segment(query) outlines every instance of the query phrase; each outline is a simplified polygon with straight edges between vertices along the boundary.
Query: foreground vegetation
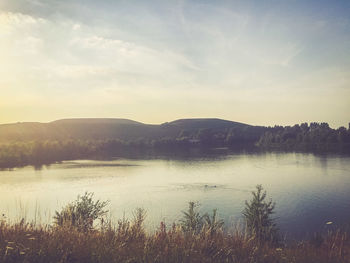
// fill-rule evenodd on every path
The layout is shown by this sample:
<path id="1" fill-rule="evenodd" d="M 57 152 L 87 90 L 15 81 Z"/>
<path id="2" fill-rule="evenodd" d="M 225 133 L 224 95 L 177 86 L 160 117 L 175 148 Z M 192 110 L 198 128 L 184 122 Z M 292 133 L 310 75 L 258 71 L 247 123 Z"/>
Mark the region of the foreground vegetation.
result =
<path id="1" fill-rule="evenodd" d="M 168 227 L 162 222 L 155 233 L 147 233 L 144 228 L 145 210 L 137 209 L 132 220 L 122 219 L 115 225 L 104 220 L 106 212 L 104 208 L 107 203 L 93 200 L 93 195 L 88 193 L 69 204 L 56 214 L 54 226 L 38 226 L 22 222 L 15 224 L 9 224 L 0 220 L 0 262 L 117 262 L 248 262 L 293 262 L 297 263 L 310 262 L 350 262 L 350 239 L 346 233 L 337 232 L 328 234 L 324 236 L 317 235 L 311 240 L 301 241 L 286 245 L 276 235 L 277 229 L 271 217 L 273 211 L 274 203 L 265 201 L 266 194 L 259 186 L 251 201 L 246 203 L 244 215 L 247 225 L 247 230 L 222 231 L 223 221 L 218 219 L 215 209 L 212 215 L 200 214 L 195 203 L 190 202 L 188 210 L 183 213 L 183 219 L 178 223 Z"/>
<path id="2" fill-rule="evenodd" d="M 39 227 L 24 223 L 12 225 L 0 223 L 0 262 L 82 262 L 86 263 L 91 262 L 241 262 L 293 262 L 297 263 L 324 262 L 332 262 L 337 263 L 350 262 L 350 241 L 347 235 L 343 233 L 335 233 L 327 235 L 319 242 L 304 241 L 282 247 L 277 247 L 261 243 L 238 232 L 227 234 L 220 231 L 213 233 L 205 229 L 197 233 L 189 234 L 183 231 L 180 227 L 175 225 L 169 229 L 162 223 L 157 231 L 153 234 L 147 234 L 138 222 L 120 221 L 116 227 L 108 227 L 98 230 L 86 232 L 81 232 L 77 229 L 64 227 Z"/>

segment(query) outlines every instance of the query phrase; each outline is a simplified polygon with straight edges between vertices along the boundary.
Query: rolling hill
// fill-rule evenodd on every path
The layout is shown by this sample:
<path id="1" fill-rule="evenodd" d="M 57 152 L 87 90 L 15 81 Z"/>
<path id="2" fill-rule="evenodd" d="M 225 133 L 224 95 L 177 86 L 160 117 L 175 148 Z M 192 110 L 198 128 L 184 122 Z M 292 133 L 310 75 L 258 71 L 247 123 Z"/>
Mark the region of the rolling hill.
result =
<path id="1" fill-rule="evenodd" d="M 84 118 L 82 119 L 65 119 L 53 121 L 48 123 L 30 122 L 7 124 L 0 125 L 0 142 L 40 140 L 53 140 L 76 139 L 94 140 L 105 139 L 116 139 L 132 141 L 142 138 L 145 139 L 176 138 L 184 131 L 192 134 L 204 129 L 217 131 L 234 128 L 238 129 L 246 127 L 255 127 L 247 124 L 225 120 L 212 118 L 194 119 L 181 119 L 157 125 L 146 124 L 128 119 L 106 118 Z"/>

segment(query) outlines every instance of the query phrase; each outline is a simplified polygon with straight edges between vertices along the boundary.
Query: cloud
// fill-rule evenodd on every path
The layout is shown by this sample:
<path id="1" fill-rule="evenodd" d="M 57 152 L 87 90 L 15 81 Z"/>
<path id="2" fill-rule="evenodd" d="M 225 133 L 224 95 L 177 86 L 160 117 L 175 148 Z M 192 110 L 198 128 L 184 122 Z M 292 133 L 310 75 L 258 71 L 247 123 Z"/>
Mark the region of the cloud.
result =
<path id="1" fill-rule="evenodd" d="M 1 28 L 9 29 L 13 29 L 15 28 L 19 29 L 24 26 L 29 25 L 35 25 L 42 24 L 46 22 L 46 20 L 42 18 L 35 17 L 28 15 L 20 13 L 6 12 L 1 12 L 0 15 L 0 22 Z"/>
<path id="2" fill-rule="evenodd" d="M 81 27 L 81 25 L 79 24 L 74 24 L 73 26 L 73 30 L 79 30 Z"/>
<path id="3" fill-rule="evenodd" d="M 163 121 L 169 119 L 163 116 L 213 115 L 234 119 L 238 116 L 247 116 L 246 122 L 268 122 L 275 117 L 274 124 L 285 120 L 273 112 L 282 109 L 295 114 L 291 120 L 303 112 L 313 114 L 324 112 L 320 104 L 321 99 L 315 99 L 315 94 L 326 97 L 330 96 L 342 106 L 336 107 L 332 116 L 341 115 L 339 108 L 347 108 L 345 100 L 350 81 L 346 76 L 349 71 L 349 23 L 345 13 L 336 6 L 327 13 L 318 4 L 316 13 L 304 3 L 284 2 L 277 5 L 237 1 L 233 2 L 183 1 L 174 2 L 160 1 L 140 2 L 136 5 L 128 1 L 109 1 L 75 0 L 71 1 L 35 0 L 3 0 L 0 5 L 0 88 L 3 100 L 8 101 L 7 106 L 13 101 L 12 108 L 19 107 L 20 101 L 14 99 L 19 93 L 25 100 L 26 94 L 34 109 L 38 104 L 59 114 L 61 104 L 77 113 L 82 112 L 87 113 L 86 105 L 95 105 L 99 117 L 108 112 L 127 113 L 121 105 L 133 111 L 133 116 L 141 116 L 155 120 L 156 107 L 161 108 Z M 308 100 L 316 108 L 306 109 Z M 336 9 L 338 13 L 330 15 Z"/>

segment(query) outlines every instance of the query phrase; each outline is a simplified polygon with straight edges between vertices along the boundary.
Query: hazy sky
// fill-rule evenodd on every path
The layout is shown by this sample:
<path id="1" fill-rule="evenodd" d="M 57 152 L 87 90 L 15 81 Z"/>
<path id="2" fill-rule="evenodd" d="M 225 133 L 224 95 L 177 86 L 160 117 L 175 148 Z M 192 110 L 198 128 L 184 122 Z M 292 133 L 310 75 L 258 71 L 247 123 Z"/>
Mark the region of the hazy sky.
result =
<path id="1" fill-rule="evenodd" d="M 350 119 L 350 1 L 323 0 L 239 1 L 193 1 L 73 0 L 0 0 L 0 123 L 23 121 L 49 121 L 62 118 L 81 117 L 117 117 L 128 118 L 148 123 L 159 123 L 179 118 L 200 117 L 216 117 L 258 125 L 291 124 L 307 121 L 327 121 L 332 127 L 346 126 Z"/>

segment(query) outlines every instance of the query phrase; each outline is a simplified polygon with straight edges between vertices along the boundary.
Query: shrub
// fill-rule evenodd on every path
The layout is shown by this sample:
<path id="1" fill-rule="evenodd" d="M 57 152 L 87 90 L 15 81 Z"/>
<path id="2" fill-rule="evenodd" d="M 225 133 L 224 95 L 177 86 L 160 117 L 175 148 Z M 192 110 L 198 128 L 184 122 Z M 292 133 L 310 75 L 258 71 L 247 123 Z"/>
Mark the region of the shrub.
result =
<path id="1" fill-rule="evenodd" d="M 108 211 L 103 209 L 108 205 L 109 201 L 102 201 L 98 200 L 93 202 L 93 193 L 86 192 L 83 196 L 79 195 L 75 201 L 69 204 L 62 208 L 60 212 L 56 211 L 54 218 L 56 226 L 74 227 L 81 231 L 87 231 L 93 229 L 93 224 L 96 219 L 101 219 L 102 223 L 104 217 Z"/>
<path id="2" fill-rule="evenodd" d="M 180 220 L 180 225 L 183 232 L 187 233 L 198 234 L 202 230 L 207 231 L 212 235 L 216 233 L 221 230 L 225 222 L 217 217 L 217 209 L 214 209 L 212 215 L 205 213 L 204 215 L 200 215 L 198 211 L 199 204 L 194 202 L 189 202 L 189 206 L 187 211 L 183 211 L 183 219 Z"/>

